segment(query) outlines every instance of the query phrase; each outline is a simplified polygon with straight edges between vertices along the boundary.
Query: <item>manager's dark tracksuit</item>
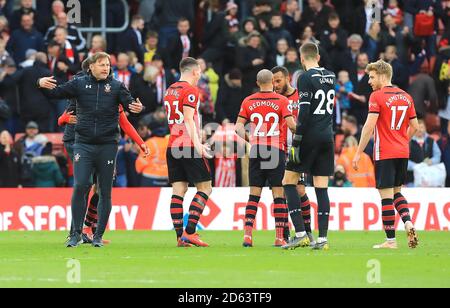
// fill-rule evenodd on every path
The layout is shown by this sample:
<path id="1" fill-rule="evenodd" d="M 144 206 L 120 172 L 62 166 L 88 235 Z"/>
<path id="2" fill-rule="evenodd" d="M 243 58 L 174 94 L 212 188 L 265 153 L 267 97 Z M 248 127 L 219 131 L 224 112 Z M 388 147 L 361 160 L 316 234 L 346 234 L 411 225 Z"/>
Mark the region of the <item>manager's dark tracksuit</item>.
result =
<path id="1" fill-rule="evenodd" d="M 95 237 L 101 238 L 104 234 L 111 210 L 111 195 L 119 137 L 119 104 L 123 104 L 124 110 L 129 110 L 129 106 L 134 100 L 124 84 L 110 77 L 108 79 L 99 81 L 90 74 L 73 80 L 59 86 L 53 90 L 43 90 L 48 97 L 58 99 L 76 99 L 77 123 L 75 127 L 74 166 L 74 190 L 72 200 L 72 227 L 74 231 L 81 234 L 87 206 L 85 197 L 92 185 L 91 180 L 93 172 L 97 173 L 99 200 L 98 213 L 99 217 L 98 226 Z"/>

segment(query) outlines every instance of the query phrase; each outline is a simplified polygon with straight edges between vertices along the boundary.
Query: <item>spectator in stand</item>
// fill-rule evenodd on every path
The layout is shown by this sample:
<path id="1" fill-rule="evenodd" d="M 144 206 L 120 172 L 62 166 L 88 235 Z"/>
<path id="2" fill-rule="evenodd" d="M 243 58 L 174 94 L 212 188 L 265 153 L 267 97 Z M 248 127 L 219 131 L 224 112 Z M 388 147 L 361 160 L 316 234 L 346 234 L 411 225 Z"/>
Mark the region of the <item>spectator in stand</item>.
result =
<path id="1" fill-rule="evenodd" d="M 165 103 L 163 101 L 164 95 L 168 87 L 174 83 L 175 83 L 175 77 L 169 69 L 165 65 L 163 58 L 159 55 L 155 55 L 153 59 L 152 66 L 157 68 L 159 73 L 156 78 L 157 96 L 157 101 L 159 106 L 161 106 Z"/>
<path id="2" fill-rule="evenodd" d="M 84 53 L 86 49 L 86 40 L 83 36 L 80 30 L 74 25 L 69 23 L 67 15 L 65 12 L 62 12 L 57 15 L 57 24 L 54 26 L 48 29 L 44 38 L 46 43 L 55 38 L 55 33 L 57 28 L 60 27 L 66 29 L 67 35 L 67 39 L 70 43 L 73 48 L 76 49 L 77 53 Z"/>
<path id="3" fill-rule="evenodd" d="M 209 77 L 205 74 L 208 68 L 206 63 L 204 59 L 200 58 L 198 60 L 201 70 L 201 77 L 198 83 L 199 94 L 200 106 L 199 110 L 202 115 L 202 121 L 203 125 L 213 122 L 214 116 L 215 106 L 215 102 L 212 96 L 210 86 L 210 82 Z"/>
<path id="4" fill-rule="evenodd" d="M 369 78 L 365 71 L 365 70 L 369 62 L 368 54 L 362 53 L 357 56 L 356 61 L 356 65 L 354 65 L 350 71 L 350 78 L 354 86 L 354 90 L 350 97 L 352 107 L 349 112 L 351 115 L 355 116 L 357 120 L 359 125 L 363 125 L 367 119 L 368 111 L 368 103 L 372 90 L 368 82 Z"/>
<path id="5" fill-rule="evenodd" d="M 271 26 L 270 30 L 266 33 L 266 37 L 270 47 L 271 53 L 274 54 L 276 53 L 278 43 L 282 38 L 288 43 L 288 47 L 294 46 L 294 41 L 291 35 L 288 31 L 284 29 L 283 24 L 283 19 L 281 14 L 274 14 L 271 18 Z"/>
<path id="6" fill-rule="evenodd" d="M 450 135 L 450 82 L 448 82 L 447 90 L 447 94 L 443 97 L 445 98 L 442 100 L 446 102 L 442 105 L 443 108 L 439 111 L 439 115 L 441 119 L 441 126 L 443 135 L 447 134 Z"/>
<path id="7" fill-rule="evenodd" d="M 136 161 L 136 171 L 142 175 L 141 180 L 140 187 L 165 187 L 169 186 L 168 177 L 168 169 L 166 161 L 166 151 L 168 144 L 168 137 L 160 131 L 156 131 L 152 133 L 152 137 L 147 140 L 146 143 L 150 151 L 150 155 L 146 157 L 141 153 Z"/>
<path id="8" fill-rule="evenodd" d="M 26 60 L 23 62 L 19 64 L 20 69 L 21 68 L 24 68 L 32 66 L 34 64 L 36 53 L 37 55 L 37 51 L 33 49 L 28 49 L 25 55 L 26 56 Z"/>
<path id="9" fill-rule="evenodd" d="M 419 121 L 419 129 L 415 135 L 412 139 L 410 143 L 410 156 L 408 164 L 408 169 L 407 184 L 410 186 L 414 186 L 414 167 L 421 163 L 425 163 L 429 166 L 436 165 L 441 163 L 441 157 L 442 153 L 438 145 L 434 139 L 428 135 L 425 122 L 422 118 Z"/>
<path id="10" fill-rule="evenodd" d="M 148 32 L 146 42 L 144 48 L 144 66 L 150 65 L 153 60 L 153 58 L 155 54 L 159 54 L 158 49 L 158 41 L 159 41 L 158 37 L 158 33 L 153 31 L 149 31 L 151 32 Z"/>
<path id="11" fill-rule="evenodd" d="M 240 47 L 244 47 L 246 45 L 245 43 L 246 39 L 250 33 L 257 31 L 257 25 L 256 20 L 252 17 L 248 17 L 242 22 L 241 29 L 234 37 L 235 41 L 239 44 Z"/>
<path id="12" fill-rule="evenodd" d="M 369 32 L 365 35 L 362 50 L 369 55 L 369 60 L 370 62 L 374 62 L 379 59 L 379 56 L 381 52 L 381 48 L 380 35 L 381 27 L 380 23 L 375 22 L 370 25 Z"/>
<path id="13" fill-rule="evenodd" d="M 351 76 L 356 73 L 356 69 L 357 59 L 358 55 L 362 52 L 361 49 L 363 45 L 363 40 L 361 36 L 357 34 L 352 34 L 348 39 L 347 44 L 347 48 L 344 52 L 341 57 L 341 61 L 335 65 L 338 71 L 345 70 L 349 72 Z"/>
<path id="14" fill-rule="evenodd" d="M 22 20 L 22 16 L 25 15 L 32 15 L 34 19 L 34 21 L 37 21 L 36 16 L 36 12 L 34 8 L 33 10 L 33 0 L 21 0 L 20 3 L 20 7 L 16 10 L 14 11 L 12 15 L 9 19 L 10 29 L 12 32 L 20 28 L 21 26 Z"/>
<path id="15" fill-rule="evenodd" d="M 0 16 L 5 16 L 9 18 L 13 13 L 13 9 L 15 0 L 1 0 L 0 3 Z"/>
<path id="16" fill-rule="evenodd" d="M 211 63 L 216 71 L 221 73 L 223 68 L 223 62 L 224 52 L 227 45 L 228 39 L 228 22 L 226 19 L 226 13 L 220 10 L 220 5 L 219 1 L 210 1 L 210 11 L 211 16 L 209 22 L 206 24 L 202 44 L 204 48 L 204 51 L 201 56 L 203 58 L 209 63 Z"/>
<path id="17" fill-rule="evenodd" d="M 409 0 L 405 2 L 405 11 L 409 13 L 414 19 L 414 26 L 406 24 L 411 30 L 415 27 L 421 27 L 422 25 L 418 24 L 417 14 L 425 14 L 430 17 L 434 17 L 434 31 L 428 35 L 420 38 L 425 42 L 426 46 L 427 59 L 436 55 L 436 36 L 439 30 L 439 21 L 444 15 L 443 9 L 442 5 L 441 0 Z"/>
<path id="18" fill-rule="evenodd" d="M 226 143 L 225 141 L 222 145 L 222 150 L 220 154 L 216 156 L 215 161 L 215 174 L 214 178 L 215 182 L 214 187 L 236 187 L 237 181 L 237 155 L 233 151 L 233 147 Z"/>
<path id="19" fill-rule="evenodd" d="M 308 0 L 308 6 L 304 8 L 303 14 L 301 19 L 304 27 L 308 26 L 312 27 L 313 32 L 319 34 L 323 32 L 327 26 L 329 16 L 332 10 L 328 5 L 325 5 L 323 0 Z"/>
<path id="20" fill-rule="evenodd" d="M 145 108 L 141 114 L 134 116 L 130 116 L 130 122 L 132 122 L 135 127 L 139 120 L 146 115 L 155 111 L 159 105 L 157 99 L 157 92 L 156 81 L 159 74 L 159 69 L 151 64 L 145 67 L 144 71 L 139 74 L 132 74 L 130 82 L 130 92 L 133 97 L 139 97 L 141 101 Z"/>
<path id="21" fill-rule="evenodd" d="M 353 91 L 353 85 L 351 81 L 350 80 L 349 75 L 347 71 L 341 71 L 338 75 L 338 81 L 336 85 L 336 94 L 337 102 L 339 103 L 340 109 L 343 113 L 347 114 L 349 109 L 351 108 L 350 99 L 349 101 L 349 96 Z"/>
<path id="22" fill-rule="evenodd" d="M 118 42 L 118 51 L 126 53 L 126 52 L 131 51 L 135 52 L 135 53 L 138 58 L 140 63 L 144 63 L 144 47 L 143 49 L 144 44 L 143 33 L 145 23 L 142 17 L 138 15 L 134 15 L 132 19 L 130 28 L 124 32 L 120 36 Z"/>
<path id="23" fill-rule="evenodd" d="M 283 66 L 286 64 L 287 58 L 287 52 L 289 48 L 289 44 L 287 40 L 283 38 L 281 38 L 277 43 L 276 51 L 275 52 L 271 57 L 269 66 L 273 67 L 278 66 Z"/>
<path id="24" fill-rule="evenodd" d="M 27 50 L 32 49 L 39 51 L 44 51 L 44 40 L 42 34 L 33 28 L 34 23 L 33 18 L 33 13 L 21 15 L 21 26 L 17 30 L 13 31 L 11 37 L 8 42 L 6 49 L 14 59 L 16 63 L 20 63 L 26 60 L 25 54 Z"/>
<path id="25" fill-rule="evenodd" d="M 322 46 L 328 53 L 333 64 L 339 62 L 341 55 L 345 52 L 347 45 L 348 34 L 345 30 L 340 27 L 340 20 L 339 16 L 335 13 L 330 13 L 328 21 L 328 28 L 327 26 L 320 36 L 320 41 Z M 333 65 L 333 69 L 336 65 Z"/>
<path id="26" fill-rule="evenodd" d="M 358 187 L 362 188 L 367 187 L 375 187 L 375 174 L 374 165 L 369 155 L 365 153 L 362 154 L 360 168 L 356 172 L 353 167 L 352 162 L 354 157 L 357 151 L 358 146 L 358 142 L 355 137 L 350 136 L 345 139 L 344 146 L 341 154 L 337 160 L 336 164 L 343 166 L 348 179 L 352 184 L 353 187 Z"/>
<path id="27" fill-rule="evenodd" d="M 384 14 L 386 15 L 390 15 L 394 20 L 397 25 L 400 26 L 403 24 L 403 16 L 404 16 L 403 12 L 399 7 L 398 1 L 396 0 L 389 0 L 387 8 L 384 10 Z"/>
<path id="28" fill-rule="evenodd" d="M 218 96 L 216 106 L 216 121 L 220 123 L 235 123 L 237 119 L 242 102 L 245 97 L 242 85 L 242 72 L 238 69 L 234 69 L 224 76 L 224 77 L 219 88 Z"/>
<path id="29" fill-rule="evenodd" d="M 194 20 L 195 13 L 194 10 L 194 2 L 190 0 L 157 0 L 155 6 L 155 15 L 157 22 L 159 30 L 159 46 L 163 51 L 167 46 L 168 42 L 172 37 L 177 35 L 177 26 L 178 22 L 181 18 L 185 18 L 189 20 L 191 24 Z"/>
<path id="30" fill-rule="evenodd" d="M 262 20 L 266 25 L 270 23 L 270 20 L 273 13 L 273 4 L 271 0 L 256 0 L 254 5 L 252 9 L 252 18 L 253 16 L 256 20 L 259 25 Z"/>
<path id="31" fill-rule="evenodd" d="M 32 160 L 33 164 L 32 170 L 33 176 L 34 187 L 42 188 L 63 187 L 65 183 L 65 181 L 58 164 L 56 158 L 52 154 L 52 143 L 47 143 L 44 147 L 41 156 L 34 157 Z"/>
<path id="32" fill-rule="evenodd" d="M 283 16 L 283 20 L 284 28 L 288 31 L 290 32 L 292 38 L 297 38 L 301 32 L 301 17 L 302 13 L 299 8 L 299 4 L 297 0 L 287 0 L 286 5 L 286 11 L 284 15 Z"/>
<path id="33" fill-rule="evenodd" d="M 416 112 L 419 118 L 424 118 L 426 115 L 428 110 L 437 110 L 438 103 L 438 99 L 436 86 L 435 82 L 432 77 L 424 73 L 415 76 L 414 81 L 410 85 L 408 91 L 414 101 Z"/>
<path id="34" fill-rule="evenodd" d="M 166 51 L 167 56 L 164 58 L 167 68 L 171 70 L 172 74 L 176 74 L 179 73 L 179 65 L 182 59 L 193 56 L 194 46 L 192 35 L 190 31 L 190 21 L 185 18 L 181 18 L 178 22 L 177 27 L 178 31 L 177 35 L 173 36 L 169 39 Z"/>
<path id="35" fill-rule="evenodd" d="M 0 16 L 0 39 L 4 40 L 6 42 L 9 40 L 10 36 L 9 24 L 7 18 L 4 16 Z"/>
<path id="36" fill-rule="evenodd" d="M 406 91 L 409 85 L 409 73 L 408 68 L 401 63 L 398 59 L 396 46 L 387 46 L 384 55 L 384 60 L 390 64 L 393 68 L 393 78 L 392 83 L 402 89 Z"/>
<path id="37" fill-rule="evenodd" d="M 293 48 L 289 48 L 286 53 L 286 61 L 284 66 L 287 68 L 291 77 L 295 74 L 294 73 L 298 71 L 301 67 L 298 53 L 296 49 L 292 47 Z"/>
<path id="38" fill-rule="evenodd" d="M 261 47 L 261 36 L 257 33 L 253 33 L 248 36 L 247 41 L 247 46 L 241 49 L 238 53 L 238 64 L 243 74 L 243 86 L 245 97 L 255 92 L 256 85 L 256 77 L 257 73 L 265 67 L 266 61 L 266 55 L 264 51 Z"/>
<path id="39" fill-rule="evenodd" d="M 234 28 L 235 26 L 239 26 L 238 7 L 239 6 L 235 3 L 231 1 L 229 1 L 226 6 L 226 11 L 225 9 L 226 15 L 226 17 L 225 18 L 228 23 L 228 27 L 230 28 Z"/>
<path id="40" fill-rule="evenodd" d="M 114 78 L 124 83 L 124 84 L 128 89 L 130 86 L 130 81 L 132 77 L 133 73 L 129 70 L 130 62 L 130 57 L 125 53 L 120 53 L 117 58 L 117 65 L 113 70 L 113 72 Z"/>
<path id="41" fill-rule="evenodd" d="M 19 154 L 15 150 L 13 146 L 13 141 L 12 137 L 8 131 L 2 131 L 0 134 L 0 188 L 17 188 L 21 184 L 20 179 L 20 174 L 21 162 Z"/>
<path id="42" fill-rule="evenodd" d="M 345 169 L 342 165 L 337 165 L 333 177 L 330 178 L 329 185 L 331 187 L 350 188 L 352 187 L 352 183 L 347 179 L 347 177 Z"/>
<path id="43" fill-rule="evenodd" d="M 44 96 L 36 86 L 37 79 L 51 75 L 50 71 L 47 66 L 47 56 L 43 53 L 36 53 L 36 60 L 32 67 L 29 67 L 19 71 L 11 75 L 7 75 L 3 81 L 3 85 L 7 87 L 19 86 L 19 93 L 21 93 L 20 104 L 20 120 L 22 124 L 22 130 L 29 121 L 36 121 L 42 132 L 50 132 L 50 126 L 52 106 L 50 100 Z"/>

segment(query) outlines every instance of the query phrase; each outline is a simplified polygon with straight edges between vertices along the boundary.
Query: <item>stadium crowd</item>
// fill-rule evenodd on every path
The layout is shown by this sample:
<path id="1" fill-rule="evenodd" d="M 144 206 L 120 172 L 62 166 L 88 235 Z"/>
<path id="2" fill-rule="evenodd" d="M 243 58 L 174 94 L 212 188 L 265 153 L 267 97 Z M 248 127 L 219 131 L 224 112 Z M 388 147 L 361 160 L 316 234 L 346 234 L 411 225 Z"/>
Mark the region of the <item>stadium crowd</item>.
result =
<path id="1" fill-rule="evenodd" d="M 67 81 L 79 71 L 83 60 L 99 51 L 105 51 L 113 55 L 113 75 L 129 88 L 133 96 L 140 98 L 146 110 L 138 116 L 129 115 L 129 119 L 150 149 L 151 155 L 144 158 L 138 147 L 125 135 L 120 142 L 115 183 L 117 187 L 168 186 L 165 151 L 168 141 L 168 131 L 163 99 L 165 90 L 179 78 L 178 63 L 185 57 L 192 56 L 200 59 L 203 75 L 200 84 L 202 124 L 220 123 L 219 134 L 225 144 L 215 149 L 221 153 L 210 161 L 216 188 L 248 185 L 247 158 L 236 156 L 236 148 L 246 146 L 239 143 L 230 124 L 235 123 L 243 99 L 256 90 L 256 75 L 259 70 L 280 65 L 289 69 L 293 86 L 302 73 L 298 51 L 302 43 L 312 41 L 320 45 L 321 65 L 335 72 L 338 77 L 337 98 L 335 112 L 337 169 L 330 183 L 338 187 L 375 187 L 374 168 L 370 150 L 362 159 L 361 168 L 355 173 L 351 165 L 368 111 L 368 99 L 372 92 L 365 69 L 369 62 L 382 58 L 393 66 L 395 84 L 412 95 L 422 128 L 411 142 L 408 186 L 427 186 L 427 180 L 415 181 L 414 177 L 416 166 L 437 167 L 426 173 L 429 178 L 440 172 L 446 175 L 446 187 L 450 185 L 450 0 L 402 0 L 376 1 L 340 0 L 304 0 L 301 7 L 295 0 L 129 0 L 131 21 L 128 29 L 122 33 L 102 35 L 80 32 L 79 27 L 100 26 L 100 1 L 80 0 L 82 9 L 81 24 L 70 23 L 66 1 L 53 0 L 0 0 L 0 187 L 55 187 L 70 186 L 72 182 L 71 163 L 61 146 L 48 138 L 65 130 L 58 126 L 58 119 L 64 114 L 68 101 L 48 100 L 36 86 L 37 78 L 54 75 L 59 84 Z M 117 0 L 107 0 L 107 27 L 121 27 L 124 21 L 122 3 Z M 204 141 L 211 137 L 212 131 L 204 129 Z M 372 22 L 374 16 L 380 17 L 380 22 Z"/>

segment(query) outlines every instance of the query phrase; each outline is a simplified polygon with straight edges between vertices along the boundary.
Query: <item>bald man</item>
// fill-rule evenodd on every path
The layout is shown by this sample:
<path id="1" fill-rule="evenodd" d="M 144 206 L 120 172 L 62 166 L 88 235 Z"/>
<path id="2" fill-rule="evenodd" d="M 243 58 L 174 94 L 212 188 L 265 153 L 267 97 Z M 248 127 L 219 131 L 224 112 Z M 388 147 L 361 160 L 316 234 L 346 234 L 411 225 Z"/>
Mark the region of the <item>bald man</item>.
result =
<path id="1" fill-rule="evenodd" d="M 272 71 L 262 69 L 257 76 L 257 83 L 260 91 L 246 98 L 243 102 L 236 125 L 237 134 L 251 144 L 251 149 L 249 170 L 251 191 L 246 209 L 245 224 L 244 247 L 253 247 L 252 233 L 260 199 L 263 187 L 269 184 L 272 189 L 274 201 L 274 213 L 276 228 L 276 237 L 275 246 L 280 247 L 286 244 L 284 236 L 284 228 L 288 222 L 288 211 L 285 200 L 282 182 L 285 170 L 286 148 L 286 133 L 282 133 L 288 128 L 295 132 L 296 124 L 292 114 L 289 110 L 289 102 L 287 98 L 274 92 Z M 250 123 L 250 136 L 246 131 L 245 126 Z"/>

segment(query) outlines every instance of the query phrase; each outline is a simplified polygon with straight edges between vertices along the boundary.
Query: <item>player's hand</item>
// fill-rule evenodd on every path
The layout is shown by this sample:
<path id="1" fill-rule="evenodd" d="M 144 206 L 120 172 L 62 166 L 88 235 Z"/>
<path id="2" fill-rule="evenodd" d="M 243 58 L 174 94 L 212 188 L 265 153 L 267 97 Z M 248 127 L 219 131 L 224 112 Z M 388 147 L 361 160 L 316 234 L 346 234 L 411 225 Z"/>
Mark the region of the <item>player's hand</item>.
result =
<path id="1" fill-rule="evenodd" d="M 353 165 L 353 169 L 356 171 L 360 170 L 359 169 L 359 163 L 361 159 L 361 155 L 362 154 L 356 153 L 352 163 Z"/>
<path id="2" fill-rule="evenodd" d="M 202 157 L 207 158 L 205 159 L 210 159 L 214 157 L 213 153 L 212 155 L 211 147 L 207 144 L 202 144 L 202 149 L 200 150 L 202 150 L 201 154 L 202 152 Z"/>
<path id="3" fill-rule="evenodd" d="M 144 108 L 144 107 L 139 98 L 134 102 L 129 105 L 129 108 L 132 113 L 138 114 L 142 112 Z"/>
<path id="4" fill-rule="evenodd" d="M 77 117 L 74 115 L 73 114 L 74 112 L 72 111 L 67 113 L 69 116 L 68 124 L 77 124 Z"/>
<path id="5" fill-rule="evenodd" d="M 294 140 L 293 138 L 292 146 L 289 152 L 289 161 L 290 161 L 296 164 L 300 164 L 301 163 L 300 154 L 300 146 L 302 138 L 301 136 L 295 135 L 294 136 Z"/>
<path id="6" fill-rule="evenodd" d="M 52 90 L 57 87 L 57 82 L 54 78 L 54 76 L 50 76 L 52 77 L 46 77 L 39 79 L 39 87 L 45 89 Z"/>
<path id="7" fill-rule="evenodd" d="M 146 158 L 150 155 L 150 151 L 146 144 L 145 143 L 141 145 L 140 144 L 140 148 L 144 153 L 144 158 Z"/>

